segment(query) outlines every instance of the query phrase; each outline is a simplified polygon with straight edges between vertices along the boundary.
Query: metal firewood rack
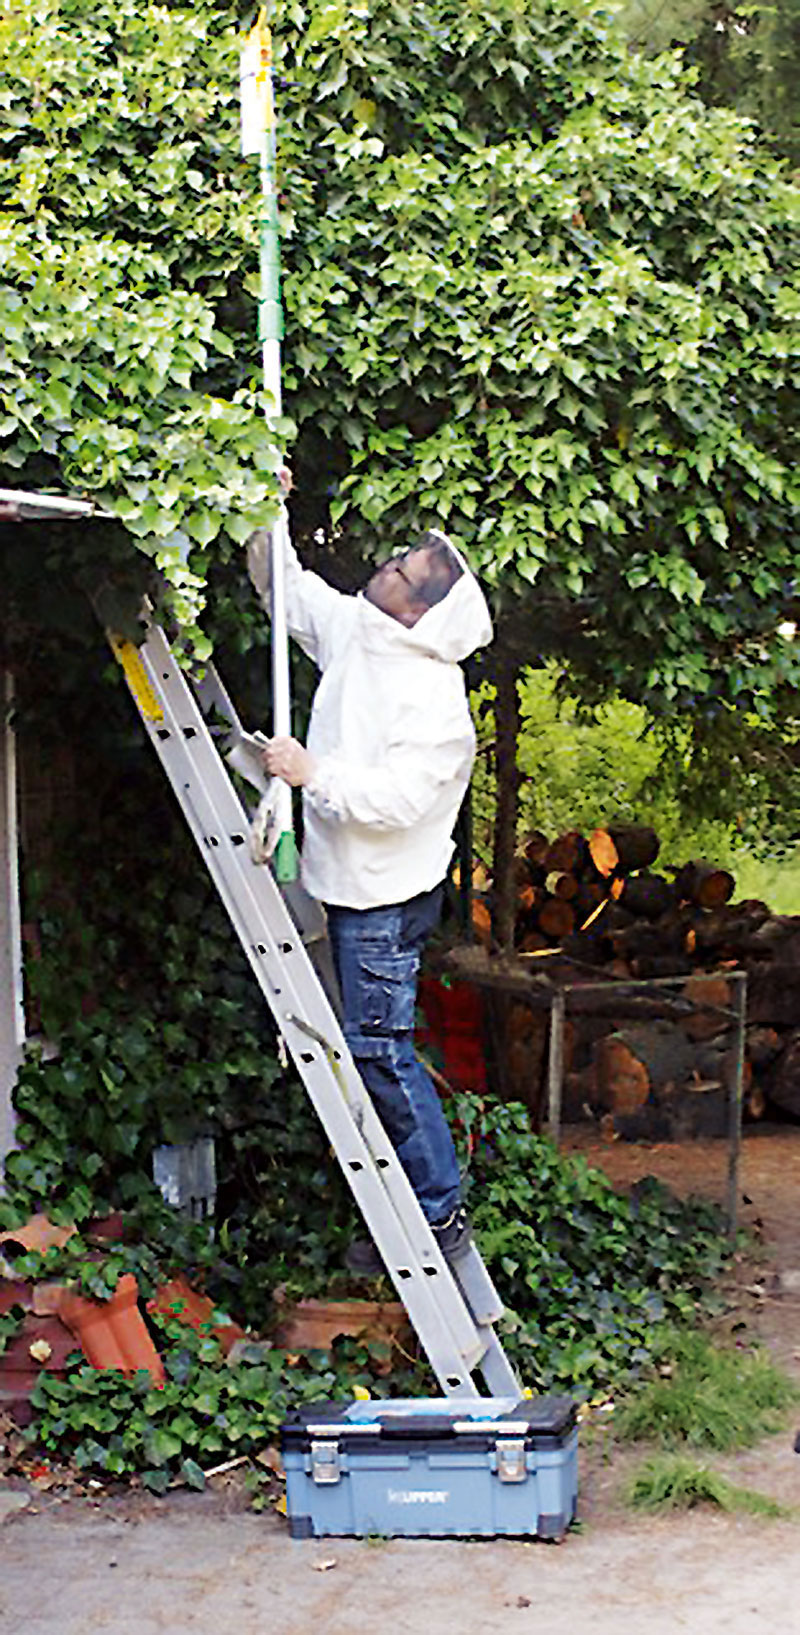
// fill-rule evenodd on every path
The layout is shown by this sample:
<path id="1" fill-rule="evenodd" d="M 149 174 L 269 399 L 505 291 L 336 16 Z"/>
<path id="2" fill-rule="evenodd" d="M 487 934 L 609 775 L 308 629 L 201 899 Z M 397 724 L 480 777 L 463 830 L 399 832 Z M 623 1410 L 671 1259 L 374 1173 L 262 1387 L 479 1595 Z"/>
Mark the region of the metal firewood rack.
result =
<path id="1" fill-rule="evenodd" d="M 576 972 L 574 981 L 526 968 L 519 956 L 492 956 L 474 946 L 450 951 L 441 963 L 452 977 L 512 997 L 536 1010 L 549 1012 L 548 1042 L 545 1076 L 545 1132 L 557 1147 L 561 1140 L 564 1073 L 564 1039 L 566 1019 L 571 1010 L 586 1015 L 614 1017 L 615 1004 L 638 996 L 643 1002 L 642 1019 L 659 1013 L 647 1006 L 686 981 L 685 974 L 655 978 L 632 979 L 608 976 L 598 981 L 595 967 L 582 967 L 577 960 L 564 961 Z M 723 973 L 733 998 L 730 1006 L 715 1005 L 705 997 L 693 997 L 683 991 L 670 1000 L 671 1007 L 687 1015 L 694 1011 L 717 1013 L 734 1031 L 732 1071 L 726 1076 L 727 1147 L 726 1230 L 733 1237 L 738 1225 L 738 1189 L 742 1128 L 747 990 L 747 972 L 727 969 Z"/>

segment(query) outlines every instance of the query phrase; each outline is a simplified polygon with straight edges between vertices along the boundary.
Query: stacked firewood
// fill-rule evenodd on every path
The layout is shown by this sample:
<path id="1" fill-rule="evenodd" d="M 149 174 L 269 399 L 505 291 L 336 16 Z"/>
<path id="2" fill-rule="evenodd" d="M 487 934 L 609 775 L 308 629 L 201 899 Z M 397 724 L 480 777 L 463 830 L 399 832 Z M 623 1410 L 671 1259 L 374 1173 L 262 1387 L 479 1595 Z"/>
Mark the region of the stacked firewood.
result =
<path id="1" fill-rule="evenodd" d="M 572 831 L 551 842 L 542 834 L 531 835 L 517 861 L 518 908 L 515 933 L 516 963 L 570 985 L 565 1060 L 565 1114 L 570 1118 L 589 1111 L 624 1136 L 669 1139 L 685 1134 L 724 1134 L 727 1127 L 729 1086 L 738 1064 L 733 968 L 748 975 L 743 1104 L 749 1117 L 760 1117 L 768 1103 L 800 1117 L 800 917 L 773 915 L 763 901 L 732 902 L 734 875 L 702 859 L 655 871 L 660 839 L 650 827 L 618 825 L 584 835 Z M 546 1018 L 519 999 L 508 1013 L 508 1060 L 514 1059 L 519 1077 L 526 1055 L 541 1090 Z M 490 932 L 490 904 L 478 902 L 475 930 L 486 945 Z M 629 983 L 672 978 L 645 991 Z M 535 1100 L 531 1083 L 525 1099 Z"/>

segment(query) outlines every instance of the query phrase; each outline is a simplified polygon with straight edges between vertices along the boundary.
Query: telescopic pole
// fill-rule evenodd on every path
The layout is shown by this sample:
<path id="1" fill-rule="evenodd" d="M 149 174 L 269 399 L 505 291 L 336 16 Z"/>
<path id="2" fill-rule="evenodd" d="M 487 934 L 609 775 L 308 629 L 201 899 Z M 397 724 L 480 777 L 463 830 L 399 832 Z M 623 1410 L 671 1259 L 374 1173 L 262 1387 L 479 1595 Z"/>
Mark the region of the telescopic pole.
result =
<path id="1" fill-rule="evenodd" d="M 267 7 L 263 5 L 243 45 L 241 64 L 242 154 L 258 154 L 260 165 L 260 216 L 259 249 L 260 286 L 258 334 L 262 349 L 263 386 L 272 399 L 276 417 L 282 413 L 281 374 L 281 342 L 283 335 L 283 316 L 280 291 L 280 257 L 276 157 L 276 127 L 272 72 L 272 49 Z M 291 736 L 291 694 L 285 602 L 285 558 L 289 528 L 284 504 L 272 531 L 271 645 L 272 652 L 273 736 Z M 278 834 L 273 865 L 276 879 L 283 884 L 297 879 L 297 853 L 293 825 L 291 788 L 280 781 L 276 794 L 275 820 Z"/>

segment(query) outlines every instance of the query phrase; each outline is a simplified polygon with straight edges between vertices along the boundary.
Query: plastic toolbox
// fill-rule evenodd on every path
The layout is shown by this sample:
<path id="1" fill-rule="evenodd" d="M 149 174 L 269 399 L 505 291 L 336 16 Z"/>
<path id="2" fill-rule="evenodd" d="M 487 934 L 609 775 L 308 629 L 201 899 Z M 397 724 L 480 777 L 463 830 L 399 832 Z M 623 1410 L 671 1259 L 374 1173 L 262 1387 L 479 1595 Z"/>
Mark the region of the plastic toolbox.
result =
<path id="1" fill-rule="evenodd" d="M 561 1539 L 575 1514 L 577 1497 L 577 1434 L 575 1405 L 567 1395 L 533 1399 L 463 1397 L 313 1404 L 294 1411 L 281 1427 L 281 1446 L 287 1483 L 287 1514 L 292 1538 L 330 1535 L 389 1536 L 468 1536 L 523 1535 Z"/>

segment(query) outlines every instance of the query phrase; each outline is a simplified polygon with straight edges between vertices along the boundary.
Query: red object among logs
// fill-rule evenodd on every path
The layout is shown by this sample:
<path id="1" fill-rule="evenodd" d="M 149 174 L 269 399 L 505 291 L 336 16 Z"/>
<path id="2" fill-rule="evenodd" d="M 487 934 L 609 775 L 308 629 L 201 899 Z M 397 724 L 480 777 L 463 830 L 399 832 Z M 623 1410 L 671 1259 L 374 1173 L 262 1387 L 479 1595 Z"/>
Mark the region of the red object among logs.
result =
<path id="1" fill-rule="evenodd" d="M 453 1089 L 485 1093 L 487 1086 L 484 1041 L 484 1018 L 483 999 L 480 991 L 469 983 L 453 981 L 446 986 L 436 978 L 424 977 L 419 982 L 418 1001 L 424 1016 L 424 1024 L 417 1029 L 417 1040 L 422 1047 L 431 1046 L 442 1057 L 442 1073 Z"/>

